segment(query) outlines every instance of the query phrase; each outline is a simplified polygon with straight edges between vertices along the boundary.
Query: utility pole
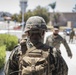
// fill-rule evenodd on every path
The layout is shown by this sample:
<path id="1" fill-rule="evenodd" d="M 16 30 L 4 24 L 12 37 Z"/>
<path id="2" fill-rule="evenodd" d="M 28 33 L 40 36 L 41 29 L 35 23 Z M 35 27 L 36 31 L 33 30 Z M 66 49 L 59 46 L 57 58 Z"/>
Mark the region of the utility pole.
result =
<path id="1" fill-rule="evenodd" d="M 7 19 L 8 29 L 7 27 L 8 31 L 8 35 L 9 33 L 9 26 L 11 18 L 12 17 L 5 17 L 6 21 Z"/>
<path id="2" fill-rule="evenodd" d="M 24 29 L 24 23 L 25 25 L 24 18 L 24 14 L 26 11 L 27 4 L 27 0 L 20 0 L 20 4 L 22 15 L 22 32 Z"/>

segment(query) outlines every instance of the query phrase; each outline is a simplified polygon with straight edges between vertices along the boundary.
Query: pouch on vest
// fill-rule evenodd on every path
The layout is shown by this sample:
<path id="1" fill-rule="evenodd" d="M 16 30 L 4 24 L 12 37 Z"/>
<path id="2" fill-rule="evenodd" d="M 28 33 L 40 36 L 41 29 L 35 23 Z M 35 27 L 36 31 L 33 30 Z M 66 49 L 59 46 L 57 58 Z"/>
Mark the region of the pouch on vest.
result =
<path id="1" fill-rule="evenodd" d="M 28 50 L 28 52 L 25 52 L 27 53 L 21 56 L 20 65 L 21 72 L 20 75 L 48 75 L 48 65 L 49 65 L 48 61 L 49 55 L 49 51 L 44 51 L 39 49 L 33 48 L 32 50 Z"/>

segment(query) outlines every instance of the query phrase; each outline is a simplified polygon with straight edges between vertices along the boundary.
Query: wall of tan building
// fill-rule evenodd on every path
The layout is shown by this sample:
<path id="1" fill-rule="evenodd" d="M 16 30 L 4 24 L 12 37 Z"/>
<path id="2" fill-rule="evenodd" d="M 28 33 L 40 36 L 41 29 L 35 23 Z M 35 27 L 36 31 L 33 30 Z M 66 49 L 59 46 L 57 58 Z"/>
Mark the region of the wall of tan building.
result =
<path id="1" fill-rule="evenodd" d="M 62 13 L 64 17 L 67 21 L 67 25 L 65 26 L 60 26 L 61 31 L 62 30 L 68 27 L 69 28 L 73 27 L 76 31 L 76 13 L 68 12 L 64 13 Z M 53 13 L 50 13 L 50 20 L 51 20 L 48 24 L 47 26 L 50 30 L 53 26 L 51 21 L 53 20 L 52 19 Z"/>

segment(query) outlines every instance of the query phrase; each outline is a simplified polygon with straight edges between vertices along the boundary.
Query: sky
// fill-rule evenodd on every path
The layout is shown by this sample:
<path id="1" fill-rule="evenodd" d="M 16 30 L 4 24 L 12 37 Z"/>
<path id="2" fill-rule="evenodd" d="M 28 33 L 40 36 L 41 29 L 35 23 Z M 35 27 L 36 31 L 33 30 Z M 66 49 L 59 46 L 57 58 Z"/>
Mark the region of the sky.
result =
<path id="1" fill-rule="evenodd" d="M 56 1 L 56 7 L 55 11 L 62 12 L 72 12 L 72 10 L 76 3 L 76 0 L 28 0 L 28 7 L 27 5 L 26 11 L 28 11 L 28 9 L 33 10 L 34 9 L 39 5 L 43 7 L 46 7 L 49 6 L 47 5 Z M 21 8 L 20 7 L 20 0 L 0 0 L 0 11 L 9 12 L 12 14 L 19 13 L 20 13 Z M 54 11 L 49 7 L 48 7 L 50 12 Z"/>

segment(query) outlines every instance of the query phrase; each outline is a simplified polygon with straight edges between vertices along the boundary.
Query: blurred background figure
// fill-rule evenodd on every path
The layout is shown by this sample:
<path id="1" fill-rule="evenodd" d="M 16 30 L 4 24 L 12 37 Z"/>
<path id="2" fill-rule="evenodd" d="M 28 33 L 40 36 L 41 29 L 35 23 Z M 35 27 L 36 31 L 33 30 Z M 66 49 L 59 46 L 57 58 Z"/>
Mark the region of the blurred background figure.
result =
<path id="1" fill-rule="evenodd" d="M 60 47 L 61 44 L 63 44 L 66 49 L 66 50 L 68 57 L 72 58 L 72 53 L 70 48 L 68 44 L 64 38 L 60 35 L 59 34 L 59 26 L 54 26 L 53 31 L 53 33 L 49 36 L 46 38 L 46 44 L 48 45 L 56 48 L 58 53 L 61 54 Z"/>
<path id="2" fill-rule="evenodd" d="M 63 37 L 66 41 L 66 37 L 67 35 L 66 30 L 63 30 Z"/>
<path id="3" fill-rule="evenodd" d="M 73 43 L 74 41 L 73 40 L 75 35 L 75 31 L 73 29 L 73 27 L 69 35 L 69 43 Z"/>

